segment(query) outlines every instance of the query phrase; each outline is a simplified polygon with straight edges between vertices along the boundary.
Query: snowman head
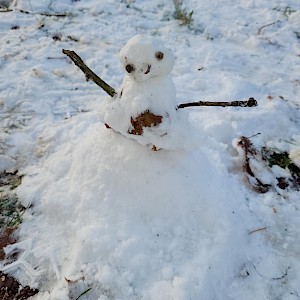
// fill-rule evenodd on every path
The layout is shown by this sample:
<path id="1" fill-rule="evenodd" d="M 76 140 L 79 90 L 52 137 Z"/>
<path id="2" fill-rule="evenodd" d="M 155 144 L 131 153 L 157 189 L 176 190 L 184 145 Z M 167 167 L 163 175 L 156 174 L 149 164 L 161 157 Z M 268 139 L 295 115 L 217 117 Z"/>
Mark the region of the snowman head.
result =
<path id="1" fill-rule="evenodd" d="M 136 35 L 127 42 L 125 46 L 121 50 L 119 56 L 121 62 L 126 72 L 129 77 L 136 81 L 144 81 L 152 77 L 159 76 L 165 76 L 170 73 L 174 65 L 175 61 L 174 55 L 166 48 L 161 41 L 149 36 L 140 35 Z"/>

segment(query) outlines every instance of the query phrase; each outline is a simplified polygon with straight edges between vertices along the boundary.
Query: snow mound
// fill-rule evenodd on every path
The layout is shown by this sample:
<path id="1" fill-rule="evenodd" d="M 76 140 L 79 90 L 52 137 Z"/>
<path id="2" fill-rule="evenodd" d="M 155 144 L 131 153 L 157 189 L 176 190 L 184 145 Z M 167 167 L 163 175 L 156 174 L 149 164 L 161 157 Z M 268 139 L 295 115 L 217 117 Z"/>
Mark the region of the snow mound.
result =
<path id="1" fill-rule="evenodd" d="M 93 124 L 94 118 L 90 116 L 67 123 L 61 135 L 63 145 L 56 141 L 57 149 L 45 160 L 42 167 L 28 169 L 28 175 L 17 191 L 25 206 L 34 203 L 35 217 L 28 216 L 21 229 L 23 236 L 33 241 L 32 255 L 27 258 L 29 263 L 43 256 L 38 270 L 48 270 L 36 280 L 41 290 L 50 289 L 50 295 L 41 294 L 35 299 L 68 299 L 68 284 L 65 278 L 75 281 L 85 277 L 83 285 L 94 284 L 87 299 L 197 299 L 201 298 L 210 299 L 218 292 L 220 286 L 228 285 L 243 263 L 244 252 L 230 245 L 236 240 L 245 240 L 244 245 L 248 245 L 245 236 L 246 228 L 241 215 L 244 205 L 244 197 L 241 190 L 230 191 L 225 187 L 233 184 L 234 178 L 224 177 L 219 167 L 212 162 L 205 151 L 162 151 L 154 152 L 134 141 L 108 130 L 99 123 Z M 26 281 L 26 276 L 20 271 L 20 280 Z M 94 283 L 96 277 L 98 284 Z M 233 218 L 233 206 L 235 211 Z"/>

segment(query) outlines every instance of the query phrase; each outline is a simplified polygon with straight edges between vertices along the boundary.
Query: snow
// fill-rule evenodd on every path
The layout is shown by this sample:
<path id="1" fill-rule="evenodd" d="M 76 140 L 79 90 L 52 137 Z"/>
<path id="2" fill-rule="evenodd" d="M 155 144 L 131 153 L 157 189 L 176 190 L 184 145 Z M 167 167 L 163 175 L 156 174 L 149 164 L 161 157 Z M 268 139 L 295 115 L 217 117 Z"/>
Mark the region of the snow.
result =
<path id="1" fill-rule="evenodd" d="M 154 76 L 164 76 L 168 75 L 172 71 L 175 61 L 175 59 L 171 51 L 166 48 L 161 41 L 156 38 L 149 36 L 138 34 L 129 40 L 126 44 L 121 50 L 119 56 L 122 64 L 126 71 L 126 66 L 130 65 L 133 67 L 133 71 L 128 72 L 128 76 L 135 81 L 144 81 Z"/>
<path id="2" fill-rule="evenodd" d="M 291 150 L 289 153 L 289 157 L 293 162 L 296 166 L 300 167 L 300 153 L 299 148 L 298 148 Z"/>
<path id="3" fill-rule="evenodd" d="M 19 229 L 20 240 L 10 251 L 22 250 L 22 256 L 12 265 L 2 265 L 22 283 L 38 288 L 41 292 L 32 299 L 75 299 L 83 292 L 91 288 L 81 299 L 285 299 L 298 299 L 300 295 L 300 238 L 299 191 L 271 189 L 266 194 L 259 194 L 249 188 L 244 179 L 242 152 L 235 143 L 240 136 L 249 137 L 256 148 L 265 146 L 289 153 L 291 159 L 298 164 L 300 151 L 299 116 L 300 95 L 299 74 L 299 54 L 300 5 L 298 0 L 272 1 L 220 1 L 216 3 L 199 0 L 183 1 L 187 12 L 194 11 L 192 28 L 180 27 L 172 15 L 174 8 L 172 1 L 111 1 L 47 1 L 18 1 L 11 3 L 12 12 L 0 12 L 0 127 L 0 170 L 17 169 L 25 175 L 17 191 L 21 203 L 28 208 Z M 238 100 L 253 97 L 259 101 L 256 108 L 192 108 L 175 112 L 178 121 L 165 124 L 171 132 L 167 140 L 156 137 L 156 142 L 165 149 L 155 152 L 147 147 L 149 135 L 136 141 L 106 128 L 102 122 L 108 98 L 94 83 L 86 82 L 80 70 L 61 53 L 62 48 L 76 51 L 91 69 L 115 88 L 125 85 L 136 88 L 131 80 L 122 83 L 126 72 L 117 59 L 121 49 L 136 33 L 151 37 L 161 40 L 176 58 L 171 75 L 176 87 L 176 103 L 204 100 Z M 288 175 L 286 170 L 275 167 L 267 171 L 252 158 L 251 165 L 261 180 L 272 184 L 277 175 Z M 164 73 L 162 81 L 151 78 L 139 83 L 155 80 L 161 91 L 164 80 L 172 80 Z M 163 95 L 175 99 L 175 90 L 168 86 Z M 45 14 L 67 14 L 63 17 L 50 17 Z M 152 109 L 165 109 L 152 103 Z M 119 122 L 117 115 L 109 114 Z M 136 101 L 140 94 L 135 90 Z"/>
<path id="4" fill-rule="evenodd" d="M 182 142 L 185 133 L 191 131 L 188 125 L 188 119 L 179 112 L 176 111 L 176 90 L 170 74 L 174 65 L 174 55 L 167 49 L 166 49 L 161 41 L 152 37 L 139 34 L 130 39 L 121 50 L 119 56 L 126 73 L 119 93 L 112 98 L 110 97 L 104 101 L 102 106 L 97 109 L 101 112 L 101 120 L 111 128 L 129 138 L 132 138 L 142 144 L 170 150 L 178 149 L 187 144 Z M 144 127 L 142 133 L 133 134 L 132 132 L 137 130 L 133 127 L 132 120 L 135 120 L 146 111 L 162 118 L 160 124 Z"/>

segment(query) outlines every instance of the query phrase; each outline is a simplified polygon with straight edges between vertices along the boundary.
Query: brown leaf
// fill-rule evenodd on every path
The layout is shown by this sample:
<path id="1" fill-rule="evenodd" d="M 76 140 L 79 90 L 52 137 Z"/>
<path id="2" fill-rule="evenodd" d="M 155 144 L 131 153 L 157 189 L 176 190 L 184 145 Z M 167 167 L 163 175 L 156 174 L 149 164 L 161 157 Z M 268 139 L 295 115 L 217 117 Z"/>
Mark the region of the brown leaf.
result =
<path id="1" fill-rule="evenodd" d="M 18 281 L 12 277 L 7 275 L 2 272 L 0 272 L 0 299 L 5 300 L 25 300 L 38 293 L 38 289 L 32 289 L 28 286 L 22 287 Z"/>
<path id="2" fill-rule="evenodd" d="M 134 119 L 131 116 L 131 125 L 135 128 L 130 131 L 128 129 L 128 133 L 136 135 L 142 135 L 143 133 L 143 128 L 146 127 L 152 127 L 156 126 L 162 122 L 163 117 L 158 115 L 154 115 L 154 114 L 147 110 Z"/>
<path id="3" fill-rule="evenodd" d="M 5 254 L 3 248 L 7 246 L 8 245 L 12 244 L 16 242 L 15 237 L 14 239 L 13 234 L 15 230 L 15 228 L 4 228 L 4 229 L 0 231 L 0 260 L 2 260 L 5 258 Z"/>

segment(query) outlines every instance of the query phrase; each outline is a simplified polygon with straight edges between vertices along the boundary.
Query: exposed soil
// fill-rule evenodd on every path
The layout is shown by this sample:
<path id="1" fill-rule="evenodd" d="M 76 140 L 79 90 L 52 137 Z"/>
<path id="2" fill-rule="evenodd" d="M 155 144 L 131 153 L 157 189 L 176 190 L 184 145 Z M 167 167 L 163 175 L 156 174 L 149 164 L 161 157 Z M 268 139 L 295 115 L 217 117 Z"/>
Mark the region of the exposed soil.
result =
<path id="1" fill-rule="evenodd" d="M 12 189 L 16 188 L 19 184 L 20 186 L 23 175 L 18 174 L 18 170 L 14 171 L 16 172 L 8 172 L 4 171 L 0 173 L 0 187 L 6 186 L 9 185 L 11 190 Z"/>
<path id="2" fill-rule="evenodd" d="M 4 171 L 0 173 L 0 249 L 0 261 L 6 259 L 4 249 L 7 245 L 13 244 L 17 241 L 16 230 L 21 222 L 21 215 L 25 208 L 20 205 L 16 194 L 13 190 L 21 184 L 22 176 L 18 174 L 18 170 L 12 173 Z M 32 289 L 28 286 L 23 287 L 16 279 L 0 271 L 0 300 L 25 300 L 38 293 L 38 289 Z M 17 257 L 12 256 L 8 259 L 13 261 L 17 259 Z"/>
<path id="3" fill-rule="evenodd" d="M 0 260 L 4 260 L 5 256 L 5 253 L 3 248 L 7 246 L 7 245 L 14 244 L 16 241 L 16 239 L 14 235 L 15 229 L 16 228 L 5 228 L 0 230 Z"/>
<path id="4" fill-rule="evenodd" d="M 0 299 L 3 300 L 25 300 L 34 295 L 38 293 L 38 290 L 34 289 L 32 289 L 28 286 L 23 287 L 12 277 L 3 273 L 4 272 L 0 272 Z"/>

